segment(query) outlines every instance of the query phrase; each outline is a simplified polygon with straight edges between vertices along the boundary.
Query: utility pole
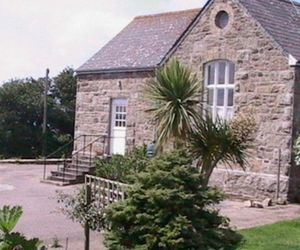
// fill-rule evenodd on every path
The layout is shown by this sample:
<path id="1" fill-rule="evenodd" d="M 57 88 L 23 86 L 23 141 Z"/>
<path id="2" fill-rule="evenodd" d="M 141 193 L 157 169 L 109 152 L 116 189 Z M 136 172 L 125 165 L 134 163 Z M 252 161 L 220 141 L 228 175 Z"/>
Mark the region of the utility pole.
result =
<path id="1" fill-rule="evenodd" d="M 43 120 L 42 134 L 43 136 L 43 155 L 45 158 L 46 152 L 46 145 L 47 147 L 46 141 L 47 123 L 47 96 L 48 90 L 49 76 L 49 72 L 50 72 L 48 68 L 46 70 L 46 75 L 44 83 L 44 97 L 43 99 L 44 103 Z"/>

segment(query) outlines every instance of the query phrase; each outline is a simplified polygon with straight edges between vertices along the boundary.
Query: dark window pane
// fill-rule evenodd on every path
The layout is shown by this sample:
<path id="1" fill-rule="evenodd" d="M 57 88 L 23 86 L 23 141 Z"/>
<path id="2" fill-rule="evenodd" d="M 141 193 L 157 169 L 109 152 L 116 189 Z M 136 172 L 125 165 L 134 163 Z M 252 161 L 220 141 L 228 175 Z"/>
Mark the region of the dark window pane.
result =
<path id="1" fill-rule="evenodd" d="M 229 84 L 234 84 L 235 72 L 235 65 L 233 63 L 229 63 Z"/>
<path id="2" fill-rule="evenodd" d="M 214 91 L 214 89 L 208 89 L 207 94 L 207 104 L 211 106 L 213 105 Z"/>
<path id="3" fill-rule="evenodd" d="M 220 28 L 222 29 L 226 27 L 229 22 L 229 17 L 228 13 L 224 11 L 220 11 L 217 15 L 215 21 L 216 25 Z"/>
<path id="4" fill-rule="evenodd" d="M 219 63 L 218 76 L 218 84 L 225 84 L 225 74 L 226 64 L 225 62 L 221 62 Z"/>
<path id="5" fill-rule="evenodd" d="M 233 106 L 233 103 L 234 99 L 233 101 L 234 95 L 234 90 L 232 89 L 228 89 L 228 106 Z"/>
<path id="6" fill-rule="evenodd" d="M 224 106 L 224 89 L 218 89 L 217 94 L 217 106 Z"/>
<path id="7" fill-rule="evenodd" d="M 209 65 L 208 66 L 208 71 L 207 73 L 208 77 L 207 75 L 208 79 L 207 83 L 208 85 L 212 85 L 214 84 L 215 74 L 215 65 L 213 64 Z"/>

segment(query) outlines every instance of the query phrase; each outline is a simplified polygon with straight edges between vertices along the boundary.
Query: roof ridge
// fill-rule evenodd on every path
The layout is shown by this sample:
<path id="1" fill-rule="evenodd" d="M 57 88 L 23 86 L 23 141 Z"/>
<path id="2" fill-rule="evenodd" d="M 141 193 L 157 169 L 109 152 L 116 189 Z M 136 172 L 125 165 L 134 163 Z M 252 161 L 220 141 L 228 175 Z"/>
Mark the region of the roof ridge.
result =
<path id="1" fill-rule="evenodd" d="M 187 13 L 199 11 L 200 13 L 201 8 L 195 8 L 191 9 L 182 10 L 174 11 L 162 12 L 160 13 L 150 14 L 137 16 L 133 19 L 140 19 L 149 18 L 153 18 L 161 16 L 176 15 Z"/>

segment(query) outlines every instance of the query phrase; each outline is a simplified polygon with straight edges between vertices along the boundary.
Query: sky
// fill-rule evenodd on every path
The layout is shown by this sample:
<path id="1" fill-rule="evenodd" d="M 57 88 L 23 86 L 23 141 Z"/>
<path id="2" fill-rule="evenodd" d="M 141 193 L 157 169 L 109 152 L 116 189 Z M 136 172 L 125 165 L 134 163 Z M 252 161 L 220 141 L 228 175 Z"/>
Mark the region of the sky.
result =
<path id="1" fill-rule="evenodd" d="M 50 68 L 50 76 L 55 76 L 67 66 L 70 66 L 76 69 L 80 66 L 96 52 L 125 26 L 137 15 L 149 14 L 170 11 L 195 8 L 199 8 L 204 5 L 205 0 L 25 0 L 0 0 L 0 84 L 11 79 L 30 77 L 44 77 L 46 68 Z"/>

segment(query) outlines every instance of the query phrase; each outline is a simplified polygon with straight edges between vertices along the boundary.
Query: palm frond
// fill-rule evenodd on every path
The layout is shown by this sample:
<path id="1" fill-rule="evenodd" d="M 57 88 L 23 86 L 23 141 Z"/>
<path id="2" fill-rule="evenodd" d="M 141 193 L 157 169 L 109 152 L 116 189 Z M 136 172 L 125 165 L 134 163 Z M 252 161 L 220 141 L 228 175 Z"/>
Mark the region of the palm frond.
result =
<path id="1" fill-rule="evenodd" d="M 5 206 L 1 209 L 0 210 L 0 229 L 3 233 L 4 234 L 8 234 L 13 230 L 20 218 L 23 212 L 21 207 L 19 206 L 15 206 L 11 208 L 9 207 L 11 206 Z"/>
<path id="2" fill-rule="evenodd" d="M 199 110 L 198 112 L 197 107 L 200 91 L 200 85 L 196 76 L 191 70 L 184 66 L 177 60 L 173 60 L 161 70 L 157 72 L 156 77 L 147 84 L 145 93 L 147 97 L 154 102 L 154 107 L 147 110 L 147 111 L 152 113 L 154 118 L 157 122 L 157 132 L 158 136 L 157 140 L 157 144 L 160 145 L 164 143 L 172 137 L 176 137 L 180 139 L 184 139 L 187 138 L 187 133 L 191 130 L 193 125 L 199 116 Z"/>
<path id="3" fill-rule="evenodd" d="M 248 150 L 249 145 L 240 141 L 234 134 L 232 128 L 231 130 L 230 124 L 223 120 L 217 119 L 215 122 L 209 115 L 198 122 L 195 126 L 193 130 L 190 134 L 190 142 L 189 149 L 192 156 L 197 160 L 200 171 L 204 178 L 208 180 L 213 170 L 218 163 L 222 163 L 228 166 L 239 165 L 242 169 L 246 169 L 248 153 L 247 148 Z"/>

